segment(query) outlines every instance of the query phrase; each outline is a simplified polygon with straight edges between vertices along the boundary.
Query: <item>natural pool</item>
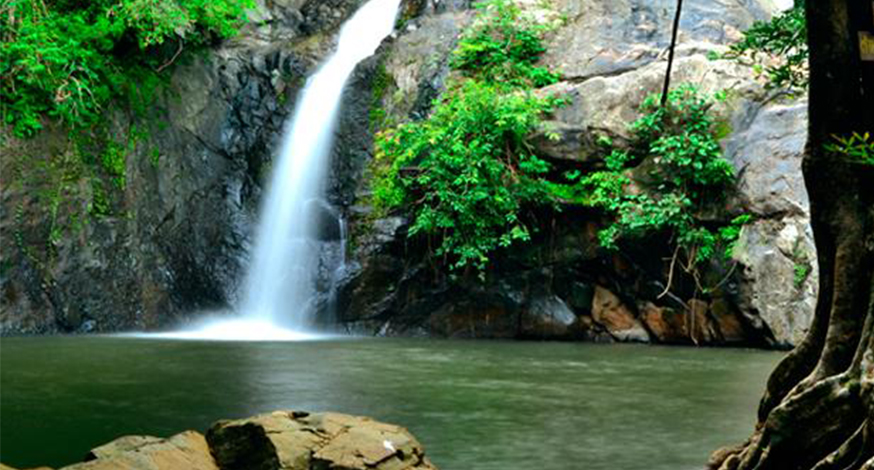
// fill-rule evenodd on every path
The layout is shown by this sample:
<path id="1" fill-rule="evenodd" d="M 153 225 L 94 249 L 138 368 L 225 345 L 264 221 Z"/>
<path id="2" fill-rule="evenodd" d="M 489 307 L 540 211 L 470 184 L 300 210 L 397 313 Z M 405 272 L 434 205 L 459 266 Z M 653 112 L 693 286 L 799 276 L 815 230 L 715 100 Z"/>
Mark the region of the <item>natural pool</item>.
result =
<path id="1" fill-rule="evenodd" d="M 185 429 L 205 430 L 216 419 L 241 417 L 277 409 L 328 410 L 365 415 L 406 426 L 425 444 L 431 458 L 443 470 L 574 469 L 669 470 L 702 468 L 712 449 L 746 439 L 753 425 L 755 409 L 768 374 L 782 354 L 762 351 L 562 343 L 357 339 L 274 343 L 210 342 L 102 337 L 56 337 L 48 338 L 5 338 L 0 341 L 0 459 L 13 466 L 60 465 L 77 462 L 89 448 L 125 434 L 170 435 Z"/>

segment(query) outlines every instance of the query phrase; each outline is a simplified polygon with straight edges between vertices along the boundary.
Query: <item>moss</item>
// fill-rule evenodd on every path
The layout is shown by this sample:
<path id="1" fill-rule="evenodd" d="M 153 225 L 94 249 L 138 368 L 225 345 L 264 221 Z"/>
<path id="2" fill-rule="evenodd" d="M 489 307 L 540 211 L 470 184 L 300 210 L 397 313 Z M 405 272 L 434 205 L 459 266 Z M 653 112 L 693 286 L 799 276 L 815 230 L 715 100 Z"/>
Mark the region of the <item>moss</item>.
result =
<path id="1" fill-rule="evenodd" d="M 387 114 L 384 105 L 384 98 L 389 88 L 393 83 L 393 78 L 388 72 L 385 65 L 387 58 L 383 56 L 377 65 L 371 84 L 371 98 L 369 114 L 369 118 L 370 128 L 372 132 L 377 132 L 386 124 Z"/>
<path id="2" fill-rule="evenodd" d="M 793 270 L 793 284 L 796 289 L 800 289 L 805 283 L 812 272 L 812 264 L 807 255 L 802 248 L 800 238 L 795 244 L 791 257 L 794 263 Z"/>

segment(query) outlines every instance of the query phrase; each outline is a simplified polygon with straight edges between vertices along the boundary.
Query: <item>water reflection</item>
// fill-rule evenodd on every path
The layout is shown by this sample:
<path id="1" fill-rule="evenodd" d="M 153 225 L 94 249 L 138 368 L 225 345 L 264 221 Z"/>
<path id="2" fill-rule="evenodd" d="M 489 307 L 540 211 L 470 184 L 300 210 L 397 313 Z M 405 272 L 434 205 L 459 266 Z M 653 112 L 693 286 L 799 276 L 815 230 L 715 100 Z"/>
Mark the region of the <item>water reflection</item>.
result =
<path id="1" fill-rule="evenodd" d="M 549 469 L 658 469 L 700 468 L 712 449 L 745 438 L 753 424 L 754 410 L 768 372 L 781 356 L 775 353 L 732 350 L 543 343 L 352 340 L 293 343 L 253 343 L 140 340 L 93 338 L 3 339 L 0 373 L 2 423 L 0 429 L 4 462 L 19 466 L 68 463 L 79 458 L 87 449 L 125 433 L 168 435 L 188 427 L 203 430 L 214 420 L 284 408 L 337 411 L 368 415 L 407 426 L 425 443 L 435 462 L 445 470 Z"/>

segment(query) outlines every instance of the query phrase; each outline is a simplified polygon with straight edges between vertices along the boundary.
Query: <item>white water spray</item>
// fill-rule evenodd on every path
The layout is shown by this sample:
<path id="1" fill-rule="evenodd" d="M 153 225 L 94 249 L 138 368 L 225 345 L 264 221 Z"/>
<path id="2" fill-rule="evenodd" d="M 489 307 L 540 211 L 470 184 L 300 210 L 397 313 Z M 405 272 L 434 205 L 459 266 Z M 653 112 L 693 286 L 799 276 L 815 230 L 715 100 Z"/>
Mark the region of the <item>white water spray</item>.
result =
<path id="1" fill-rule="evenodd" d="M 298 103 L 291 121 L 287 126 L 262 209 L 252 261 L 246 281 L 244 295 L 238 319 L 208 322 L 196 331 L 171 333 L 166 337 L 201 339 L 308 339 L 306 332 L 312 325 L 310 301 L 313 295 L 312 284 L 317 267 L 319 250 L 315 239 L 319 201 L 323 194 L 327 168 L 344 87 L 357 64 L 374 53 L 382 40 L 393 31 L 400 0 L 370 0 L 341 28 L 337 50 L 308 81 L 298 98 Z"/>

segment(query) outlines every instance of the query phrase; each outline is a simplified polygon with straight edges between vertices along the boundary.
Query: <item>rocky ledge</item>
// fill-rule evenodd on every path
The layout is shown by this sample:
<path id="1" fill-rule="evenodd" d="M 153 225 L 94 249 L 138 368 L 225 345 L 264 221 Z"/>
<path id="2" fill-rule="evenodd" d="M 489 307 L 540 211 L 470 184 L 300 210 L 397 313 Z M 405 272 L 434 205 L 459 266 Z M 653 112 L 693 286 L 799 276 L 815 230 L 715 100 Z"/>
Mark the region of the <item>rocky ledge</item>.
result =
<path id="1" fill-rule="evenodd" d="M 82 463 L 66 466 L 61 470 L 104 470 L 115 469 L 138 470 L 320 470 L 342 469 L 349 470 L 437 470 L 426 457 L 424 448 L 406 429 L 367 418 L 335 413 L 311 413 L 296 411 L 278 411 L 240 420 L 225 420 L 214 423 L 205 436 L 195 431 L 185 431 L 169 438 L 161 438 L 150 436 L 125 436 L 90 451 Z M 15 470 L 7 466 L 0 464 L 0 470 Z"/>

